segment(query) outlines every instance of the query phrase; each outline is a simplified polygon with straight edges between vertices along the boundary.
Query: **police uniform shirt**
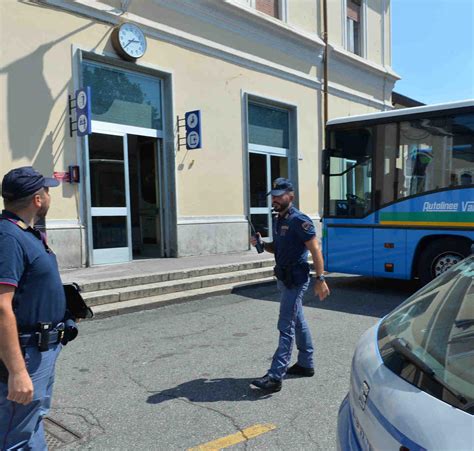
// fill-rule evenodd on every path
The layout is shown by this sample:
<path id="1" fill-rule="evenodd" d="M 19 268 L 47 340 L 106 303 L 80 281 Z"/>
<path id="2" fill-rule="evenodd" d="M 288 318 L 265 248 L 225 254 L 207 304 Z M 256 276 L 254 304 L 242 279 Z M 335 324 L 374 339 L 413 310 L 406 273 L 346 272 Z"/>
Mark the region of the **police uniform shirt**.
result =
<path id="1" fill-rule="evenodd" d="M 0 284 L 12 285 L 16 288 L 13 300 L 13 307 L 19 330 L 26 332 L 35 329 L 38 322 L 51 322 L 54 326 L 65 318 L 66 301 L 55 254 L 48 248 L 45 239 L 39 231 L 25 225 L 20 218 L 8 211 L 3 211 L 0 221 Z"/>
<path id="2" fill-rule="evenodd" d="M 309 252 L 304 243 L 316 236 L 315 228 L 311 219 L 293 206 L 291 206 L 283 217 L 277 216 L 273 221 L 273 240 L 276 264 L 282 267 L 292 266 L 293 280 L 295 284 L 301 284 L 306 282 L 308 277 L 308 265 L 307 261 Z"/>

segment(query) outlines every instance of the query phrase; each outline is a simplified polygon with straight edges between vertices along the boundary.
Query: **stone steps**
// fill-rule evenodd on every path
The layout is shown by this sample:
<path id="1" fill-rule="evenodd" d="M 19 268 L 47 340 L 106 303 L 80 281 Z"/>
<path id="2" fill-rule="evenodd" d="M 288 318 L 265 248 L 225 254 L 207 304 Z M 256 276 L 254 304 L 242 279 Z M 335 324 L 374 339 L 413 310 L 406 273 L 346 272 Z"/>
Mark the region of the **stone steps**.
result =
<path id="1" fill-rule="evenodd" d="M 162 295 L 104 304 L 94 307 L 94 318 L 99 319 L 122 314 L 158 308 L 164 306 L 192 301 L 215 296 L 229 294 L 240 288 L 250 287 L 253 285 L 259 285 L 274 282 L 274 277 L 266 277 L 264 278 L 251 280 L 244 282 L 240 282 L 211 286 L 204 288 L 191 289 L 186 291 L 177 291 Z"/>
<path id="2" fill-rule="evenodd" d="M 267 265 L 241 270 L 236 270 L 203 275 L 194 276 L 179 274 L 183 277 L 175 278 L 178 274 L 170 274 L 173 280 L 166 280 L 152 283 L 134 284 L 125 287 L 121 282 L 119 287 L 108 289 L 103 289 L 92 291 L 83 290 L 82 294 L 88 305 L 92 307 L 96 311 L 98 306 L 109 304 L 117 304 L 134 300 L 168 295 L 174 293 L 178 293 L 182 294 L 189 291 L 198 290 L 207 291 L 210 296 L 215 292 L 214 287 L 224 287 L 225 291 L 230 286 L 236 287 L 244 283 L 259 283 L 263 281 L 271 280 L 273 275 L 273 267 Z M 203 270 L 193 270 L 193 273 L 203 273 Z M 102 281 L 101 286 L 107 285 L 106 281 Z M 217 269 L 213 268 L 209 273 Z M 148 275 L 146 281 L 150 280 Z M 157 280 L 153 276 L 152 280 Z"/>
<path id="3" fill-rule="evenodd" d="M 244 271 L 265 268 L 273 268 L 275 262 L 271 259 L 264 259 L 257 261 L 201 267 L 193 269 L 186 269 L 140 275 L 134 275 L 129 277 L 111 278 L 104 277 L 102 280 L 88 281 L 79 281 L 82 293 L 95 292 L 105 290 L 111 290 L 129 287 L 177 281 L 199 277 Z"/>

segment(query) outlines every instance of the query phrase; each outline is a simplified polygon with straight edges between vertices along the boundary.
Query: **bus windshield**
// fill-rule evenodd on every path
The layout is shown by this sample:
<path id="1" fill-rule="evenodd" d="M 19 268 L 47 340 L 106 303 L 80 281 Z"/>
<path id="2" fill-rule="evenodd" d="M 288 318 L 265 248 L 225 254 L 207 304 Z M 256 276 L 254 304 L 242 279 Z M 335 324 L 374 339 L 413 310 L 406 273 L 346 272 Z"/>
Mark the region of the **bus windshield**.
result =
<path id="1" fill-rule="evenodd" d="M 334 217 L 363 217 L 387 204 L 412 196 L 452 187 L 473 186 L 474 172 L 474 112 L 400 121 L 393 120 L 381 124 L 357 126 L 356 123 L 336 125 L 329 128 L 329 186 L 326 210 L 326 215 Z"/>

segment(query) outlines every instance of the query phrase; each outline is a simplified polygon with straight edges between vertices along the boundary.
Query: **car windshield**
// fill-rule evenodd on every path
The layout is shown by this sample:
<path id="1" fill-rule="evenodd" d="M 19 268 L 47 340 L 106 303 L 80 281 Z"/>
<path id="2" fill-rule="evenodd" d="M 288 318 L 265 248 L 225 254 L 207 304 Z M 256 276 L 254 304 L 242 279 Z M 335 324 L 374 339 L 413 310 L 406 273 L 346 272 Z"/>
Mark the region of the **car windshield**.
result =
<path id="1" fill-rule="evenodd" d="M 474 257 L 471 256 L 440 276 L 408 299 L 381 322 L 378 335 L 380 352 L 385 364 L 402 378 L 442 400 L 472 413 L 474 405 Z M 447 390 L 421 372 L 395 352 L 392 341 L 398 338 L 404 340 L 412 353 L 432 369 L 439 379 L 467 399 L 467 403 L 462 404 Z"/>

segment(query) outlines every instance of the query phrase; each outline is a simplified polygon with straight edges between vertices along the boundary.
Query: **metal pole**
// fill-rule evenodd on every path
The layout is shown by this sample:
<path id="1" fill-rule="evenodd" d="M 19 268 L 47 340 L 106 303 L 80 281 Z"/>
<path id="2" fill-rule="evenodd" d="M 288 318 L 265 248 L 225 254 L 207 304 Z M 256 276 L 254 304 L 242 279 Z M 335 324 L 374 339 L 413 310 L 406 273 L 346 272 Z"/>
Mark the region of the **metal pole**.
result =
<path id="1" fill-rule="evenodd" d="M 327 0 L 323 0 L 323 40 L 325 44 L 324 53 L 324 72 L 323 76 L 324 80 L 323 87 L 323 94 L 324 112 L 323 116 L 324 136 L 324 147 L 327 147 L 325 130 L 326 124 L 328 120 L 328 31 L 327 8 Z"/>

